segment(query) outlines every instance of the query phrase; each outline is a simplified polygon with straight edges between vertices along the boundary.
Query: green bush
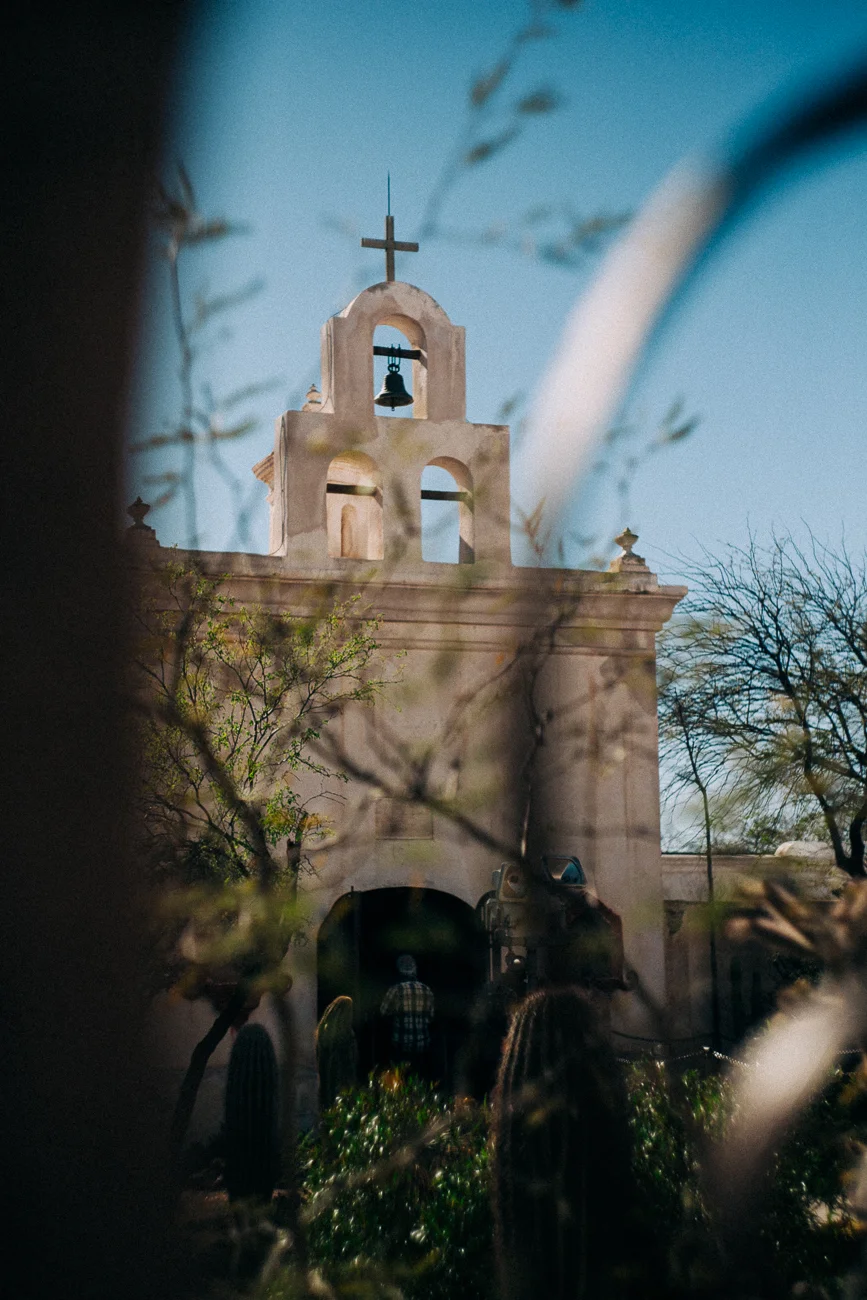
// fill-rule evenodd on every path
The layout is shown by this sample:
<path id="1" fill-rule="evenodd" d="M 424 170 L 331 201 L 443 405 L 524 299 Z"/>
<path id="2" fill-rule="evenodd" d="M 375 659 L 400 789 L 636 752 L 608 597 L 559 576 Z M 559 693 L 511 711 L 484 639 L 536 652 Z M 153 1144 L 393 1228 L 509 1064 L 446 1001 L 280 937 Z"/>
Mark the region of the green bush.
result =
<path id="1" fill-rule="evenodd" d="M 309 1232 L 310 1260 L 341 1296 L 405 1296 L 409 1300 L 494 1300 L 495 1288 L 489 1189 L 488 1111 L 482 1106 L 454 1107 L 427 1085 L 394 1071 L 372 1079 L 362 1088 L 342 1093 L 301 1147 L 304 1206 L 315 1209 L 317 1193 L 334 1191 L 334 1199 L 312 1221 Z M 668 1284 L 658 1277 L 648 1279 L 671 1295 L 711 1294 L 718 1279 L 719 1257 L 699 1186 L 699 1156 L 704 1139 L 721 1134 L 732 1103 L 729 1087 L 719 1076 L 691 1072 L 671 1082 L 661 1063 L 643 1060 L 627 1067 L 634 1175 L 648 1230 L 667 1247 Z M 846 1213 L 842 1177 L 850 1157 L 847 1143 L 853 1133 L 851 1108 L 845 1103 L 849 1082 L 841 1073 L 781 1152 L 755 1223 L 760 1295 L 788 1297 L 797 1283 L 823 1288 L 815 1293 L 838 1296 L 836 1281 L 852 1263 L 859 1243 Z M 286 1270 L 266 1290 L 272 1300 L 294 1295 L 291 1271 Z M 445 1118 L 447 1129 L 422 1148 L 413 1141 L 427 1124 Z M 406 1160 L 392 1163 L 384 1176 L 366 1176 L 402 1150 Z M 342 1186 L 346 1178 L 363 1178 L 351 1187 Z"/>
<path id="2" fill-rule="evenodd" d="M 491 1229 L 488 1189 L 487 1114 L 481 1107 L 464 1105 L 452 1112 L 447 1130 L 413 1153 L 405 1165 L 355 1187 L 339 1190 L 332 1205 L 311 1222 L 309 1244 L 311 1259 L 330 1278 L 352 1270 L 369 1277 L 371 1265 L 387 1265 L 404 1296 L 436 1300 L 452 1300 L 457 1294 L 470 1300 L 484 1300 L 493 1295 Z M 350 1175 L 362 1175 L 396 1153 L 429 1123 L 450 1115 L 449 1102 L 425 1083 L 393 1071 L 371 1078 L 366 1087 L 342 1093 L 335 1104 L 323 1114 L 319 1131 L 306 1140 L 302 1153 L 305 1203 L 309 1206 L 317 1194 Z"/>
<path id="3" fill-rule="evenodd" d="M 668 1242 L 671 1281 L 685 1291 L 700 1290 L 716 1267 L 713 1234 L 700 1189 L 699 1158 L 703 1142 L 721 1136 L 732 1105 L 731 1089 L 721 1076 L 691 1071 L 672 1083 L 660 1062 L 642 1061 L 628 1067 L 635 1173 L 651 1229 Z M 832 1284 L 853 1263 L 858 1240 L 845 1206 L 844 1176 L 850 1157 L 851 1115 L 845 1101 L 848 1079 L 839 1072 L 828 1091 L 814 1104 L 775 1160 L 766 1191 L 754 1217 L 756 1256 L 767 1294 L 789 1295 L 795 1283 Z"/>

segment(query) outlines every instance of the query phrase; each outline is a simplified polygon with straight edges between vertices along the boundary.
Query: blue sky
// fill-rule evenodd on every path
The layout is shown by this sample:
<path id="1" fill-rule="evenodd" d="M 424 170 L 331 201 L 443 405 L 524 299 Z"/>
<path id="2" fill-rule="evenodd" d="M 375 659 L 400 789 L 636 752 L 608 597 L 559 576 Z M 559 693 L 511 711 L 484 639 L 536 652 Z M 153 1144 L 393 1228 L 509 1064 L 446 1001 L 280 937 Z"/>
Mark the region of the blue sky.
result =
<path id="1" fill-rule="evenodd" d="M 381 235 L 388 170 L 399 238 L 415 239 L 432 188 L 465 123 L 468 86 L 495 63 L 528 13 L 526 3 L 396 5 L 374 0 L 322 0 L 318 5 L 238 0 L 200 5 L 178 62 L 172 132 L 165 151 L 164 174 L 181 158 L 193 181 L 201 210 L 249 223 L 249 233 L 193 255 L 185 275 L 189 292 L 204 283 L 221 292 L 261 276 L 265 289 L 231 317 L 231 337 L 213 340 L 202 360 L 202 374 L 220 392 L 271 376 L 276 386 L 252 405 L 261 422 L 255 434 L 220 449 L 255 504 L 242 549 L 266 550 L 265 492 L 248 471 L 273 446 L 272 418 L 299 401 L 318 371 L 319 325 L 364 286 L 382 278 L 381 255 L 358 248 L 359 235 Z M 769 531 L 810 527 L 821 536 L 866 545 L 863 451 L 867 409 L 865 289 L 867 285 L 867 154 L 862 136 L 782 184 L 728 238 L 691 288 L 640 371 L 624 412 L 640 447 L 676 398 L 702 419 L 692 438 L 638 466 L 624 505 L 609 480 L 577 497 L 572 525 L 577 533 L 611 537 L 627 522 L 642 538 L 637 548 L 663 577 L 678 578 L 678 556 Z M 562 204 L 586 216 L 635 210 L 679 158 L 717 146 L 763 105 L 809 86 L 867 50 L 867 9 L 855 0 L 829 0 L 821 7 L 798 0 L 591 0 L 574 11 L 551 12 L 552 37 L 528 43 L 504 93 L 504 108 L 537 87 L 553 87 L 564 99 L 556 113 L 526 120 L 522 136 L 486 163 L 465 171 L 449 193 L 440 219 L 444 228 L 481 231 L 498 222 L 512 230 L 534 206 Z M 504 400 L 537 384 L 572 304 L 597 262 L 566 270 L 507 250 L 432 239 L 398 261 L 397 274 L 428 290 L 467 332 L 469 419 L 494 421 Z M 163 264 L 154 256 L 144 310 L 141 364 L 131 406 L 132 437 L 141 439 L 170 425 L 179 407 Z M 202 546 L 239 548 L 232 498 L 202 456 L 196 480 Z M 131 492 L 152 500 L 160 489 L 143 477 L 166 471 L 179 457 L 165 453 L 132 459 Z M 149 517 L 164 544 L 187 541 L 180 507 L 172 503 Z M 340 221 L 356 230 L 352 238 L 334 227 Z"/>

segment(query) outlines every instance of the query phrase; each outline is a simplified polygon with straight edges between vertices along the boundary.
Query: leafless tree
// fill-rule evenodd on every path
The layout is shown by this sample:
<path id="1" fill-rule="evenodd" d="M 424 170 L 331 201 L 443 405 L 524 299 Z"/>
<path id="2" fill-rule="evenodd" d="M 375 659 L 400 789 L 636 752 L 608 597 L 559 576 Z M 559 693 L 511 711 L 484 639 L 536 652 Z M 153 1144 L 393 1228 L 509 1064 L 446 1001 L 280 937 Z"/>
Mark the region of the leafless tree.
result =
<path id="1" fill-rule="evenodd" d="M 675 724 L 680 708 L 694 742 L 709 762 L 707 788 L 724 774 L 735 783 L 745 810 L 753 816 L 764 813 L 792 823 L 811 809 L 818 813 L 839 867 L 855 878 L 865 877 L 864 823 L 867 818 L 867 573 L 864 558 L 854 559 L 843 545 L 835 550 L 812 538 L 805 549 L 787 535 L 763 547 L 753 539 L 745 550 L 731 547 L 720 557 L 707 556 L 686 570 L 692 590 L 687 613 L 667 651 L 669 721 Z"/>
<path id="2" fill-rule="evenodd" d="M 726 747 L 721 738 L 708 724 L 715 707 L 715 679 L 697 665 L 683 665 L 678 655 L 681 641 L 676 633 L 660 638 L 657 661 L 660 752 L 661 771 L 664 776 L 664 792 L 670 803 L 685 795 L 698 795 L 700 800 L 709 910 L 708 939 L 709 946 L 712 1047 L 718 1051 L 721 1047 L 721 1029 L 715 908 L 713 803 L 731 776 L 726 760 Z"/>

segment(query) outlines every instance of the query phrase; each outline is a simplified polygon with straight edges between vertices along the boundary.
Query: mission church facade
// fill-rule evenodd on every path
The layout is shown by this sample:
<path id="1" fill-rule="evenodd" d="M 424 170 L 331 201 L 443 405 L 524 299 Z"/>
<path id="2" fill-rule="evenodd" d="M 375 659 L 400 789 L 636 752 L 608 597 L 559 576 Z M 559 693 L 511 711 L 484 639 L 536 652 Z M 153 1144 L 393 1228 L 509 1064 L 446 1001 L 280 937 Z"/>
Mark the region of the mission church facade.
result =
<path id="1" fill-rule="evenodd" d="M 373 708 L 354 707 L 338 720 L 341 746 L 367 776 L 351 779 L 329 811 L 334 836 L 313 854 L 315 871 L 302 880 L 310 937 L 292 988 L 301 1054 L 298 1077 L 302 1112 L 316 1109 L 314 1028 L 325 1002 L 338 992 L 354 995 L 363 1020 L 362 1062 L 376 1059 L 374 1004 L 393 975 L 393 954 L 411 946 L 439 1001 L 442 1023 L 457 1015 L 449 991 L 460 978 L 477 987 L 496 975 L 507 954 L 526 957 L 518 887 L 509 899 L 508 852 L 525 842 L 545 860 L 552 882 L 574 880 L 612 918 L 622 938 L 622 978 L 610 993 L 611 1026 L 623 1044 L 659 1036 L 646 1008 L 670 1000 L 665 977 L 679 914 L 666 907 L 661 855 L 654 641 L 685 589 L 660 585 L 623 534 L 621 553 L 607 572 L 518 568 L 510 560 L 509 428 L 466 421 L 464 332 L 425 291 L 394 279 L 391 258 L 388 279 L 365 290 L 323 326 L 321 389 L 277 421 L 274 449 L 253 470 L 269 491 L 270 555 L 196 553 L 205 572 L 226 576 L 227 590 L 243 604 L 302 614 L 354 595 L 382 621 L 377 636 L 387 660 L 400 658 L 397 678 Z M 396 327 L 409 345 L 396 359 L 411 359 L 412 416 L 385 415 L 374 399 L 374 331 L 381 325 Z M 429 499 L 449 501 L 458 514 L 459 541 L 451 563 L 423 558 L 422 513 Z M 167 1027 L 167 1065 L 178 1073 L 211 1017 L 206 1007 L 186 1006 Z M 425 490 L 422 476 L 430 465 L 448 473 L 453 489 Z M 415 798 L 411 767 L 424 755 L 426 798 Z M 229 1043 L 212 1060 L 211 1089 L 215 1096 Z"/>

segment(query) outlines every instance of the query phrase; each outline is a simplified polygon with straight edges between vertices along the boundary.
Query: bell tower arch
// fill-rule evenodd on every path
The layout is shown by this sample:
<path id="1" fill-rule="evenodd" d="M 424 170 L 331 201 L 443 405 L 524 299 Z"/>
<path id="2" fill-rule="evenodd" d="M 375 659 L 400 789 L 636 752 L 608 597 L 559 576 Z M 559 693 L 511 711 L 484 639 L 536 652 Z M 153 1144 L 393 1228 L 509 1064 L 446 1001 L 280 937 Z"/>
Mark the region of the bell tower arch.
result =
<path id="1" fill-rule="evenodd" d="M 372 352 L 374 331 L 378 325 L 389 325 L 399 330 L 420 356 L 412 361 L 413 418 L 438 421 L 466 419 L 465 330 L 453 324 L 438 303 L 424 291 L 402 282 L 386 281 L 364 290 L 340 313 L 326 322 L 321 333 L 322 411 L 338 415 L 365 410 L 374 411 Z"/>
<path id="2" fill-rule="evenodd" d="M 363 290 L 343 310 L 325 322 L 321 334 L 322 391 L 312 390 L 301 411 L 286 411 L 277 424 L 274 452 L 253 469 L 270 488 L 271 554 L 284 556 L 290 568 L 346 576 L 358 565 L 382 561 L 389 580 L 455 581 L 454 562 L 424 558 L 422 550 L 422 509 L 429 499 L 456 501 L 460 522 L 459 562 L 464 586 L 472 568 L 482 577 L 510 568 L 509 427 L 469 423 L 466 419 L 465 333 L 430 295 L 414 285 L 389 279 Z M 398 403 L 388 416 L 374 402 L 374 333 L 382 324 L 399 330 L 410 347 L 398 349 L 401 360 L 411 357 L 410 404 Z M 422 488 L 422 473 L 430 465 L 445 467 L 455 480 L 452 491 Z M 377 354 L 395 350 L 376 347 Z"/>

